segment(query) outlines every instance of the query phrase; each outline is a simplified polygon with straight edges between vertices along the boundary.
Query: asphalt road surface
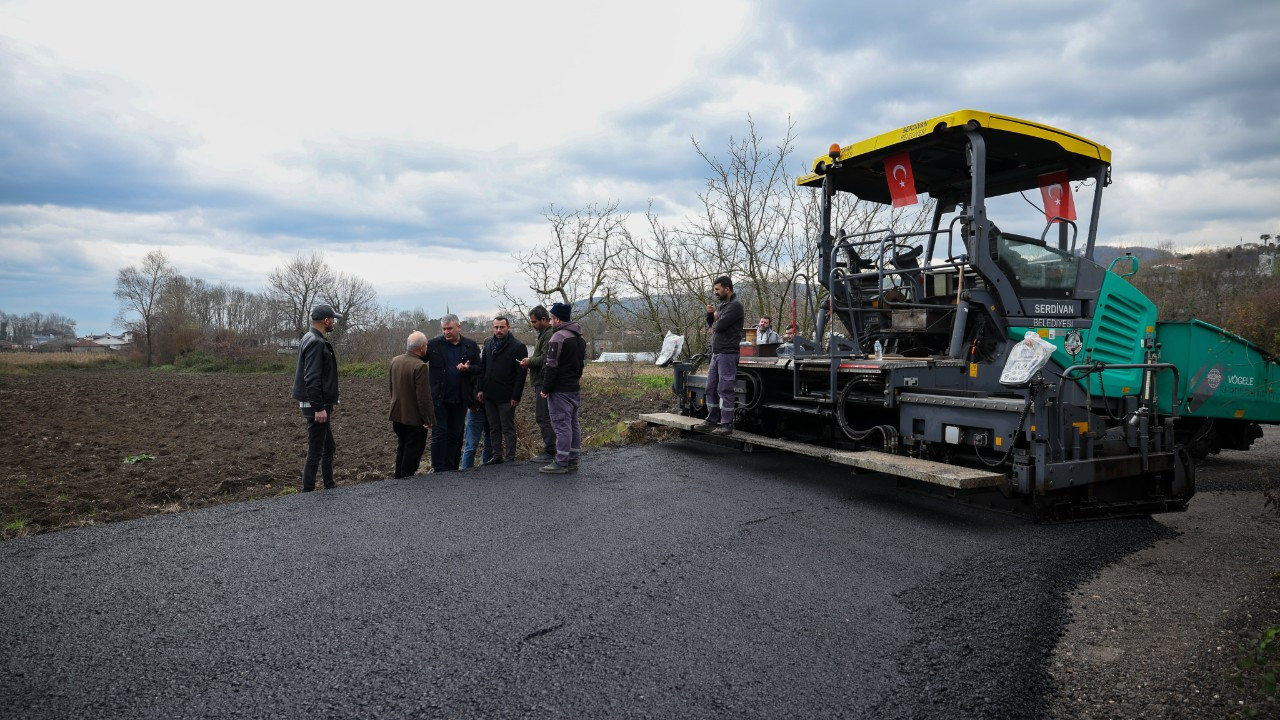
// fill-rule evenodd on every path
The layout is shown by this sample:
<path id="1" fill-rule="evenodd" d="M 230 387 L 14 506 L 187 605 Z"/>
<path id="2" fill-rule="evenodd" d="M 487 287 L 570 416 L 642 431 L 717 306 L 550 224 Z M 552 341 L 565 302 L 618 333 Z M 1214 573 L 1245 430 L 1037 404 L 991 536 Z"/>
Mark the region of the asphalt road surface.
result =
<path id="1" fill-rule="evenodd" d="M 745 454 L 691 441 L 589 453 L 577 475 L 547 477 L 527 463 L 368 484 L 15 540 L 0 546 L 0 718 L 323 717 L 735 717 L 1032 718 L 1046 715 L 1051 684 L 1046 664 L 1066 620 L 1066 591 L 1116 559 L 1171 534 L 1160 522 L 1138 518 L 1049 527 L 897 491 L 891 480 L 781 454 Z"/>

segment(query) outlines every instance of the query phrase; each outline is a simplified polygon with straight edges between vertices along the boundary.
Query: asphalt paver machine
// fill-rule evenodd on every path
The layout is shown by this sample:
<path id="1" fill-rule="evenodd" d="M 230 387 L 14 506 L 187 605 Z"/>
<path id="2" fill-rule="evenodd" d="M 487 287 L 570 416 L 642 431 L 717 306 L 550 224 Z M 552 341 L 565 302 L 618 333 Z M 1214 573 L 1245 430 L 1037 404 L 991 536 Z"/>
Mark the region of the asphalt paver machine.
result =
<path id="1" fill-rule="evenodd" d="M 1103 190 L 1111 181 L 1110 149 L 1087 139 L 1037 122 L 964 109 L 903 127 L 848 146 L 833 145 L 798 182 L 821 192 L 820 287 L 809 332 L 792 343 L 739 361 L 735 442 L 745 447 L 771 446 L 898 476 L 902 485 L 1049 521 L 1183 509 L 1195 491 L 1195 459 L 1222 448 L 1245 449 L 1261 434 L 1258 423 L 1280 423 L 1280 406 L 1273 393 L 1278 366 L 1270 354 L 1230 333 L 1202 322 L 1160 323 L 1155 305 L 1126 279 L 1138 271 L 1138 259 L 1123 255 L 1105 267 L 1094 260 Z M 832 225 L 840 203 L 854 198 L 906 207 L 920 194 L 935 201 L 931 226 L 917 232 L 851 231 Z M 692 431 L 704 411 L 705 376 L 695 360 L 676 364 L 674 385 L 682 413 L 646 416 L 651 421 Z"/>

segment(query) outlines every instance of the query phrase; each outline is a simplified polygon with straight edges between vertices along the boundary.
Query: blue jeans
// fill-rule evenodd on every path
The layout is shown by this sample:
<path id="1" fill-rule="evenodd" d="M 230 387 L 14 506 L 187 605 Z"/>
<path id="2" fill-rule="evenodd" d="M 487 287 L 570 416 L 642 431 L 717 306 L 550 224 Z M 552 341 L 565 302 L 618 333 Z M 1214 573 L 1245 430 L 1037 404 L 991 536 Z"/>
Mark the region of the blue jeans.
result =
<path id="1" fill-rule="evenodd" d="M 474 467 L 477 447 L 483 437 L 483 447 L 481 455 L 482 464 L 490 461 L 493 455 L 489 428 L 484 410 L 467 410 L 461 468 L 468 469 Z"/>

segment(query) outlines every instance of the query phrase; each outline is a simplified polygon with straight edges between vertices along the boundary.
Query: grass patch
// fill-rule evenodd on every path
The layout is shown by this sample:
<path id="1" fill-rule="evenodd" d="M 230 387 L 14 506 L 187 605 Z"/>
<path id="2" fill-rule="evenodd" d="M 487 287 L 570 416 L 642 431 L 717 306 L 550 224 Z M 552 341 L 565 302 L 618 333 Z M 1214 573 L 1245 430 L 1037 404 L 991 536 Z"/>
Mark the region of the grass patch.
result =
<path id="1" fill-rule="evenodd" d="M 661 375 L 641 375 L 634 378 L 641 386 L 653 389 L 668 389 L 672 387 L 674 380 L 673 375 L 669 373 L 665 373 Z"/>
<path id="2" fill-rule="evenodd" d="M 217 355 L 204 351 L 198 350 L 185 353 L 175 360 L 173 369 L 179 372 L 204 373 L 216 373 L 220 372 L 278 374 L 294 371 L 294 359 L 276 354 L 256 354 L 232 357 Z"/>
<path id="3" fill-rule="evenodd" d="M 36 371 L 71 368 L 98 368 L 137 367 L 135 363 L 115 352 L 107 353 L 39 352 L 0 352 L 0 375 L 18 375 Z"/>
<path id="4" fill-rule="evenodd" d="M 0 526 L 0 539 L 9 539 L 29 536 L 31 530 L 25 518 L 19 516 L 7 522 L 2 526 Z"/>
<path id="5" fill-rule="evenodd" d="M 386 377 L 388 372 L 388 364 L 381 362 L 354 362 L 352 363 L 339 363 L 339 377 L 346 377 L 381 378 Z"/>

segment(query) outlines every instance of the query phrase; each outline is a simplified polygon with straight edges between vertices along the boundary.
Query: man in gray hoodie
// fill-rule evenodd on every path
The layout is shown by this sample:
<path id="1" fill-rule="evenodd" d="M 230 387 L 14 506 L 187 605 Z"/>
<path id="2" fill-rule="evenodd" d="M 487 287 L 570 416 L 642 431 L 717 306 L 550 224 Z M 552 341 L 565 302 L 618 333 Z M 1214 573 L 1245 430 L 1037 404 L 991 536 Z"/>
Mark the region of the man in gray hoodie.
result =
<path id="1" fill-rule="evenodd" d="M 732 435 L 736 376 L 745 314 L 741 303 L 735 299 L 732 282 L 728 276 L 720 276 L 714 281 L 713 292 L 719 303 L 719 307 L 708 304 L 706 308 L 706 321 L 712 332 L 712 353 L 706 379 L 705 400 L 708 410 L 708 416 L 698 429 L 720 436 Z"/>

